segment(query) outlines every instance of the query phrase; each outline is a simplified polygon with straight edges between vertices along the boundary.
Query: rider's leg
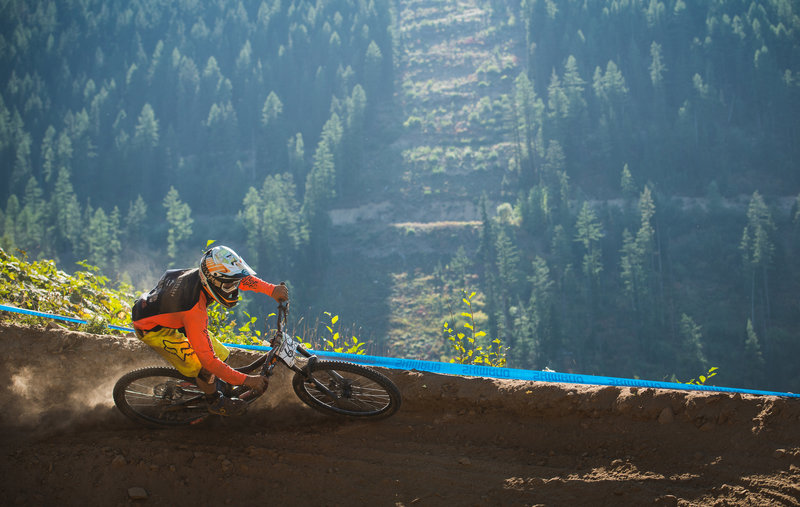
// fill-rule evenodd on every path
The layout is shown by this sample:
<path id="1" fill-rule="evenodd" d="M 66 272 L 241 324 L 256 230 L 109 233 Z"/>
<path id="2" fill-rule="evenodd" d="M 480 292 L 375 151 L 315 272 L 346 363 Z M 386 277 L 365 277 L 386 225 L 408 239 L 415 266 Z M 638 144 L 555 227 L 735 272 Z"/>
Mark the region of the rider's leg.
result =
<path id="1" fill-rule="evenodd" d="M 202 368 L 195 380 L 197 385 L 205 394 L 209 412 L 216 414 L 225 416 L 232 415 L 239 415 L 245 412 L 247 406 L 246 402 L 238 398 L 230 398 L 225 396 L 216 389 L 216 377 L 205 369 Z"/>
<path id="2" fill-rule="evenodd" d="M 203 368 L 186 337 L 180 330 L 161 328 L 157 330 L 144 333 L 137 333 L 137 336 L 151 347 L 184 375 L 194 379 L 197 386 L 205 395 L 208 402 L 208 408 L 211 413 L 222 415 L 236 415 L 244 412 L 247 405 L 245 401 L 237 398 L 228 398 L 216 389 L 216 377 Z M 213 336 L 211 340 L 216 355 L 225 362 L 231 352 Z"/>
<path id="3" fill-rule="evenodd" d="M 137 337 L 149 346 L 182 374 L 191 378 L 199 377 L 202 368 L 201 364 L 185 335 L 180 330 L 167 328 L 156 328 L 155 330 L 143 332 L 137 332 Z"/>

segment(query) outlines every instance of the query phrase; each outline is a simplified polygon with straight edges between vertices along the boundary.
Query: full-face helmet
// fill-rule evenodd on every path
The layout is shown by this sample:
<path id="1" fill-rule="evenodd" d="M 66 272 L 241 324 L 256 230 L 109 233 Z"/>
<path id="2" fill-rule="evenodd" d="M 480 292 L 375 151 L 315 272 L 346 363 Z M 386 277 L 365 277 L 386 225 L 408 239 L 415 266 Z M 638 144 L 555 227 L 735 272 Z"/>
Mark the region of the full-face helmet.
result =
<path id="1" fill-rule="evenodd" d="M 255 271 L 237 254 L 231 249 L 225 246 L 215 246 L 204 253 L 200 261 L 200 279 L 203 286 L 211 297 L 225 307 L 231 308 L 238 303 L 238 286 L 242 279 L 251 275 L 255 275 Z"/>

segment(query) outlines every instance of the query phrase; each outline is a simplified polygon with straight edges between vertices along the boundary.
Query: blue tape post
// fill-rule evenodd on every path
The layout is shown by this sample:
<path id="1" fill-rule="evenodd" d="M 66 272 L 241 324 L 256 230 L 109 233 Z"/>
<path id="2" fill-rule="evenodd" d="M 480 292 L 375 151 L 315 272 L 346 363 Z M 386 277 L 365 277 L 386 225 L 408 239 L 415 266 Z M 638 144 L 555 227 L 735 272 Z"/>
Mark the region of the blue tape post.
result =
<path id="1" fill-rule="evenodd" d="M 352 362 L 365 365 L 408 371 L 414 370 L 451 375 L 577 384 L 629 387 L 636 387 L 713 392 L 726 392 L 759 395 L 800 398 L 800 394 L 703 385 L 685 384 L 644 380 L 543 371 L 460 364 L 408 359 L 318 351 L 310 350 L 317 356 Z M 0 304 L 0 311 L 4 311 L 83 324 L 88 323 L 84 320 L 9 306 Z M 226 343 L 230 347 L 258 351 L 268 351 L 271 347 Z M 132 332 L 132 328 L 108 325 L 110 329 Z"/>

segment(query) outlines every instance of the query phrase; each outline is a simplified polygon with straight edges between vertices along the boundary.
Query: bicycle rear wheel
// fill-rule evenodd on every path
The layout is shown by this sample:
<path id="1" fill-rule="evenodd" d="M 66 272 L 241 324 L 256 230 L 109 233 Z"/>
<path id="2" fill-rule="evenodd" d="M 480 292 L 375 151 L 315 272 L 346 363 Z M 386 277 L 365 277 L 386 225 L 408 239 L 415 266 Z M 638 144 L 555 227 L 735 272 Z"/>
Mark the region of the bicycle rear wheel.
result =
<path id="1" fill-rule="evenodd" d="M 132 371 L 119 379 L 113 389 L 114 402 L 121 412 L 134 421 L 150 426 L 172 427 L 191 424 L 200 420 L 209 415 L 207 403 L 204 398 L 204 393 L 194 384 L 193 380 L 180 374 L 177 370 L 166 367 L 149 367 Z"/>
<path id="2" fill-rule="evenodd" d="M 303 402 L 316 409 L 328 414 L 365 418 L 384 418 L 393 415 L 401 406 L 401 396 L 399 390 L 391 380 L 375 370 L 356 364 L 334 361 L 316 361 L 306 366 L 307 377 L 298 372 L 293 379 L 293 387 L 296 394 Z"/>

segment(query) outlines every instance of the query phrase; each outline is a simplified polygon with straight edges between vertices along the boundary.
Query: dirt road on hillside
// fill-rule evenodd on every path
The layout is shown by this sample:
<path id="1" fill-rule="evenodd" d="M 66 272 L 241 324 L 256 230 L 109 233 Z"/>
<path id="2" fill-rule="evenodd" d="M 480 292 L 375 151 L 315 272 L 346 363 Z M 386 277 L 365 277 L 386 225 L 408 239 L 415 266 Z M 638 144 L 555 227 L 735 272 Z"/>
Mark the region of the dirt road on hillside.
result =
<path id="1" fill-rule="evenodd" d="M 5 505 L 109 506 L 133 504 L 182 506 L 213 505 L 458 505 L 800 505 L 800 400 L 736 395 L 490 380 L 387 370 L 404 394 L 404 406 L 395 417 L 376 423 L 345 421 L 325 417 L 298 402 L 286 377 L 276 378 L 270 395 L 245 416 L 178 430 L 147 430 L 130 423 L 112 406 L 111 387 L 121 372 L 158 361 L 154 354 L 133 339 L 97 336 L 62 330 L 38 330 L 0 324 L 0 371 L 6 380 L 0 399 L 0 497 Z M 253 356 L 237 351 L 234 360 L 244 362 Z"/>

